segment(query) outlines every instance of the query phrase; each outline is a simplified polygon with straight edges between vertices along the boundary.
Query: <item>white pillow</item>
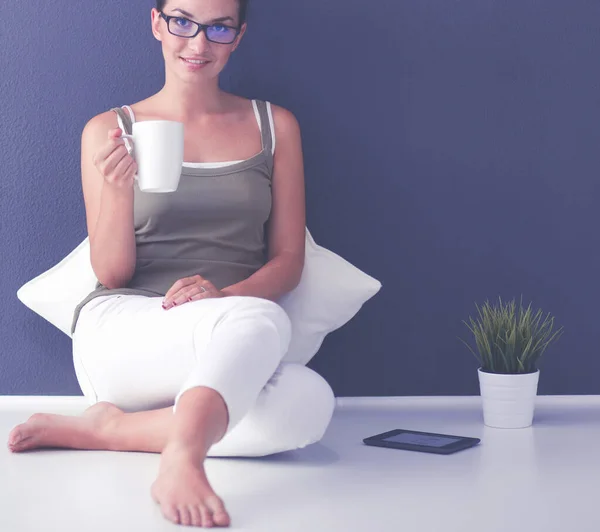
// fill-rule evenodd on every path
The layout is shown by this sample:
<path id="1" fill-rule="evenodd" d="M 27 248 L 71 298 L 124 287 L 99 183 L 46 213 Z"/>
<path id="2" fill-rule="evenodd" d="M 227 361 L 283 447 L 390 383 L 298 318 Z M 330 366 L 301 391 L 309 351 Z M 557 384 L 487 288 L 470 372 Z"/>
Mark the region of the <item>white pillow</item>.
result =
<path id="1" fill-rule="evenodd" d="M 300 282 L 296 288 L 281 298 L 278 302 L 288 314 L 292 325 L 292 334 L 289 349 L 282 361 L 303 364 L 308 363 L 318 351 L 326 335 L 344 325 L 357 314 L 363 304 L 376 294 L 381 289 L 381 283 L 333 252 L 316 244 L 306 228 L 305 250 L 305 263 Z"/>
<path id="2" fill-rule="evenodd" d="M 316 354 L 326 335 L 344 325 L 359 311 L 363 304 L 380 290 L 381 283 L 363 272 L 336 254 L 316 244 L 306 228 L 306 253 L 304 269 L 299 285 L 280 299 L 279 303 L 289 315 L 292 325 L 292 337 L 290 347 L 283 361 L 305 364 Z M 22 303 L 69 336 L 75 307 L 96 287 L 97 279 L 91 265 L 89 239 L 86 238 L 66 257 L 53 267 L 23 285 L 17 292 L 17 296 Z"/>

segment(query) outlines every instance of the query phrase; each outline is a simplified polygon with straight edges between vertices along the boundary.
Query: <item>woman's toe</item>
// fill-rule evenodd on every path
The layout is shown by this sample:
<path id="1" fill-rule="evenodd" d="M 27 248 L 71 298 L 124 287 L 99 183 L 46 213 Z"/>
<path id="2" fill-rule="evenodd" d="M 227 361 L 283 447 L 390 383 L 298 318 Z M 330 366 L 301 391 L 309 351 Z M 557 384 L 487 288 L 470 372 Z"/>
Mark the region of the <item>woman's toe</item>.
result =
<path id="1" fill-rule="evenodd" d="M 213 527 L 214 523 L 212 514 L 211 510 L 207 507 L 201 504 L 198 508 L 201 515 L 201 522 L 203 527 Z"/>

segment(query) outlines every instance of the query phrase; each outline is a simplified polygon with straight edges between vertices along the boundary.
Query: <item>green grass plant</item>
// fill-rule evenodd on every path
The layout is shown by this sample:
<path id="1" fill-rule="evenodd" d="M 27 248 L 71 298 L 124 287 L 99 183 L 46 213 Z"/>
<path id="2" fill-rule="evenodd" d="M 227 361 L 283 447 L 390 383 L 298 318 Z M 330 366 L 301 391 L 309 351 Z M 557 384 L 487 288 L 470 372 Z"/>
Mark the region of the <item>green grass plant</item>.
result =
<path id="1" fill-rule="evenodd" d="M 541 310 L 532 311 L 531 302 L 527 308 L 523 307 L 522 299 L 518 306 L 515 300 L 504 303 L 500 297 L 498 303 L 493 305 L 486 301 L 482 307 L 476 306 L 478 313 L 475 319 L 469 316 L 469 323 L 463 321 L 473 335 L 476 345 L 475 350 L 465 340 L 459 339 L 464 343 L 480 362 L 482 371 L 500 374 L 523 374 L 537 372 L 539 360 L 550 344 L 558 339 L 563 333 L 563 327 L 553 333 L 554 319 L 549 313 L 545 317 Z"/>

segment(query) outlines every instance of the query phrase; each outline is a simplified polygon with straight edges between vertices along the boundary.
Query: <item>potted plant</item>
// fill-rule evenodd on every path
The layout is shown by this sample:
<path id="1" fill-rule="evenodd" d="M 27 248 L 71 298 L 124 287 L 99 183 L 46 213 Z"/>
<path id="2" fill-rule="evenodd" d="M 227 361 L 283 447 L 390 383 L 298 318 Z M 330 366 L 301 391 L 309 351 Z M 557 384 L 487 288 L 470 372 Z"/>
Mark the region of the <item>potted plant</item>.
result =
<path id="1" fill-rule="evenodd" d="M 499 428 L 524 428 L 532 425 L 540 371 L 537 366 L 540 358 L 550 344 L 562 335 L 562 327 L 553 333 L 554 319 L 549 313 L 544 317 L 541 310 L 531 311 L 531 304 L 525 309 L 521 301 L 518 308 L 514 299 L 505 304 L 500 297 L 497 305 L 491 305 L 487 300 L 481 309 L 477 305 L 478 314 L 477 319 L 469 318 L 470 323 L 463 321 L 475 338 L 476 350 L 461 339 L 481 364 L 478 373 L 483 406 L 484 425 Z"/>

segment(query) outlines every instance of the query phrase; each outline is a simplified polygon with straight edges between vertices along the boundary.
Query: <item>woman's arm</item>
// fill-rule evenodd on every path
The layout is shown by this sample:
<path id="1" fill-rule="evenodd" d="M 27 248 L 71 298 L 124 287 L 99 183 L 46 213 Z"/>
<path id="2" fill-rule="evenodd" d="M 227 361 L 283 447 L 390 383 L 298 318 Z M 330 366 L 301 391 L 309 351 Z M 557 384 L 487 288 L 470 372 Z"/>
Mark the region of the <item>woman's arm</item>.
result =
<path id="1" fill-rule="evenodd" d="M 137 167 L 125 148 L 123 140 L 119 138 L 122 133 L 116 127 L 117 122 L 115 112 L 109 111 L 92 118 L 86 125 L 82 134 L 81 160 L 82 186 L 86 212 L 87 227 L 90 244 L 92 267 L 99 281 L 108 288 L 118 288 L 126 285 L 135 271 L 136 254 L 133 215 L 133 176 Z"/>
<path id="2" fill-rule="evenodd" d="M 304 167 L 299 124 L 292 113 L 274 104 L 272 108 L 277 142 L 274 157 L 274 166 L 272 182 L 272 192 L 273 196 L 271 217 L 268 226 L 268 262 L 254 274 L 245 280 L 220 290 L 227 296 L 253 296 L 276 301 L 283 295 L 296 287 L 300 280 L 304 264 L 305 242 L 305 227 L 306 223 L 305 208 Z"/>

